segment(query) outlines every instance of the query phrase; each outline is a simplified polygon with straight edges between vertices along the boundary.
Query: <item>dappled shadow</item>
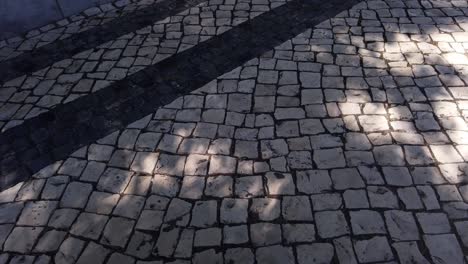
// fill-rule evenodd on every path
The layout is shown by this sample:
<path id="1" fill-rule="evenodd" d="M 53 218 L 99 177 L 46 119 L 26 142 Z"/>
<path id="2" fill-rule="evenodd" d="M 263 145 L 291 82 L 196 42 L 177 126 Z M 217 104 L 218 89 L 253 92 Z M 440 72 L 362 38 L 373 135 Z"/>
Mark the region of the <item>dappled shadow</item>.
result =
<path id="1" fill-rule="evenodd" d="M 324 255 L 324 262 L 414 260 L 426 262 L 442 259 L 462 264 L 467 248 L 463 227 L 468 217 L 467 153 L 468 135 L 466 123 L 464 56 L 463 40 L 443 41 L 454 31 L 463 31 L 458 25 L 434 27 L 427 23 L 402 23 L 396 33 L 392 20 L 383 26 L 387 30 L 383 35 L 377 15 L 385 17 L 387 6 L 383 1 L 369 1 L 300 35 L 269 52 L 222 76 L 190 94 L 179 98 L 129 126 L 75 152 L 70 158 L 52 165 L 35 175 L 35 179 L 20 184 L 0 194 L 1 206 L 15 204 L 18 208 L 9 209 L 17 215 L 4 223 L 13 225 L 21 218 L 31 200 L 57 200 L 60 208 L 76 212 L 68 226 L 59 229 L 71 234 L 53 250 L 55 261 L 70 259 L 84 262 L 86 257 L 97 257 L 107 261 L 133 262 L 134 258 L 149 260 L 189 260 L 198 263 L 209 260 L 229 262 L 235 249 L 245 249 L 237 257 L 247 262 L 256 258 L 258 263 L 266 263 L 280 251 L 283 263 L 295 263 L 293 253 L 304 258 L 317 251 Z M 43 229 L 37 243 L 23 250 L 34 253 L 47 231 Z M 391 14 L 400 15 L 399 2 L 387 2 L 394 5 Z M 19 252 L 21 244 L 4 248 L 4 252 Z M 277 249 L 265 255 L 262 250 Z"/>

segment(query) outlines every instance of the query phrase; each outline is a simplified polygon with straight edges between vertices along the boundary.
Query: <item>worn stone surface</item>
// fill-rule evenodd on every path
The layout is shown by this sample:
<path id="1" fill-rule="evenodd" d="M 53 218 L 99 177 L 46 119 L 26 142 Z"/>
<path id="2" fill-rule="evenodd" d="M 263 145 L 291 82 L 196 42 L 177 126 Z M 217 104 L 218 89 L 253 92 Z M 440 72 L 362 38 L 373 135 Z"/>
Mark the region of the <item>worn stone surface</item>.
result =
<path id="1" fill-rule="evenodd" d="M 5 253 L 0 256 L 11 263 L 46 263 L 53 258 L 56 263 L 320 263 L 466 263 L 468 204 L 468 106 L 466 56 L 466 1 L 364 1 L 328 20 L 331 5 L 335 12 L 349 2 L 313 3 L 318 11 L 298 13 L 297 7 L 284 1 L 248 1 L 202 2 L 152 24 L 34 72 L 2 83 L 0 89 L 0 127 L 5 135 L 44 120 L 65 127 L 76 125 L 61 123 L 61 113 L 77 112 L 76 123 L 87 122 L 106 131 L 88 129 L 87 133 L 53 133 L 53 141 L 47 137 L 48 130 L 32 129 L 33 135 L 27 142 L 13 137 L 1 141 L 1 172 L 20 167 L 13 156 L 25 161 L 35 175 L 0 193 L 0 244 Z M 17 43 L 0 41 L 0 60 L 26 47 L 23 39 Z M 215 43 L 229 44 L 245 38 L 253 41 L 226 52 Z M 49 29 L 40 29 L 32 47 L 47 43 Z M 313 15 L 316 22 L 296 30 L 297 21 Z M 130 10 L 148 1 L 120 2 Z M 266 22 L 265 16 L 285 23 L 280 27 Z M 128 101 L 139 101 L 132 109 L 120 107 Z M 59 27 L 81 29 L 80 21 Z M 30 141 L 37 145 L 33 150 L 22 149 Z M 277 36 L 282 43 L 263 43 Z M 284 12 L 286 19 L 278 17 L 274 10 Z M 285 31 L 298 35 L 285 39 Z M 257 35 L 238 34 L 247 30 Z M 256 56 L 245 57 L 247 50 Z"/>

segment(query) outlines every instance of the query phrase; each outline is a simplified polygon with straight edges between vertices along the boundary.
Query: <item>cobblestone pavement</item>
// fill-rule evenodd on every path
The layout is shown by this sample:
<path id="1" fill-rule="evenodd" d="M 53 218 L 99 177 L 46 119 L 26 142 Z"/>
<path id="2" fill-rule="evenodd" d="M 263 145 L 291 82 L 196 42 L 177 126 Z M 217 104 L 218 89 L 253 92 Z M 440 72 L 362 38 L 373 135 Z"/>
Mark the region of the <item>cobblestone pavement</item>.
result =
<path id="1" fill-rule="evenodd" d="M 249 1 L 210 1 L 145 27 L 98 46 L 93 49 L 83 51 L 70 58 L 56 62 L 52 65 L 28 75 L 24 75 L 4 83 L 0 91 L 0 128 L 4 130 L 21 124 L 24 119 L 32 118 L 59 104 L 65 104 L 87 94 L 95 92 L 110 85 L 114 81 L 120 80 L 150 65 L 155 64 L 172 55 L 190 48 L 201 42 L 208 40 L 213 36 L 222 33 L 239 24 L 286 2 L 285 0 L 262 1 L 258 3 Z"/>
<path id="2" fill-rule="evenodd" d="M 70 17 L 27 32 L 24 36 L 18 36 L 0 41 L 0 61 L 4 61 L 19 56 L 25 52 L 34 50 L 57 40 L 67 39 L 74 34 L 92 29 L 97 26 L 102 25 L 124 15 L 146 7 L 157 2 L 153 0 L 146 0 L 142 1 L 134 0 L 120 0 L 113 3 L 109 3 L 87 9 L 81 13 Z"/>
<path id="3" fill-rule="evenodd" d="M 224 263 L 228 264 L 391 263 L 433 263 L 460 264 L 468 262 L 468 59 L 468 1 L 369 0 L 311 27 L 293 38 L 221 75 L 188 94 L 154 110 L 151 114 L 74 151 L 65 158 L 42 168 L 30 178 L 0 192 L 0 263 Z M 10 101 L 24 92 L 24 100 L 44 82 L 50 83 L 37 98 L 39 103 L 49 96 L 59 96 L 58 104 L 75 93 L 92 94 L 99 82 L 119 82 L 139 70 L 161 62 L 160 58 L 191 49 L 210 36 L 222 33 L 254 17 L 249 11 L 268 13 L 286 2 L 259 0 L 207 2 L 152 26 L 40 71 L 43 75 L 21 77 L 0 88 L 2 95 L 12 91 L 0 111 L 6 123 L 22 119 L 6 115 L 30 104 Z M 165 32 L 156 42 L 145 45 L 157 32 Z M 58 87 L 68 91 L 60 95 L 47 94 Z M 170 34 L 178 39 L 176 46 L 159 45 L 173 43 Z M 219 23 L 229 16 L 228 28 Z M 213 30 L 205 36 L 203 28 Z"/>
<path id="4" fill-rule="evenodd" d="M 108 22 L 128 12 L 131 12 L 144 6 L 154 2 L 155 1 L 135 1 L 121 0 L 114 3 L 105 4 L 98 7 L 92 7 L 82 12 L 82 14 L 75 15 L 57 22 L 46 25 L 38 29 L 31 30 L 23 36 L 18 36 L 0 41 L 0 61 L 7 60 L 18 56 L 24 53 L 38 48 L 60 39 L 65 39 L 76 33 L 85 31 Z"/>

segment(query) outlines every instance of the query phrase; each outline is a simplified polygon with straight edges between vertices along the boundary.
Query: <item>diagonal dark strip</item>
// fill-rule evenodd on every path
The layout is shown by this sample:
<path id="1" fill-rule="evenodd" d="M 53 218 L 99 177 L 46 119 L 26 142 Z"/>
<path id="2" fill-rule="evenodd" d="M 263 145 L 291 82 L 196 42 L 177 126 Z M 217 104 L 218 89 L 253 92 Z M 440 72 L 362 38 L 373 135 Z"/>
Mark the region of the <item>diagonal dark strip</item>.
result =
<path id="1" fill-rule="evenodd" d="M 54 109 L 27 121 L 21 125 L 13 128 L 0 135 L 1 174 L 0 179 L 0 188 L 4 188 L 27 178 L 33 173 L 56 160 L 63 159 L 80 147 L 88 144 L 112 132 L 123 128 L 128 124 L 153 112 L 159 107 L 168 103 L 180 96 L 188 93 L 249 60 L 260 55 L 309 28 L 329 18 L 359 2 L 358 0 L 310 0 L 291 2 L 262 15 L 227 32 L 135 74 L 100 91 Z"/>
<path id="2" fill-rule="evenodd" d="M 16 77 L 42 69 L 58 61 L 69 58 L 78 53 L 90 49 L 92 49 L 102 44 L 115 39 L 121 36 L 135 31 L 165 18 L 171 16 L 207 0 L 163 0 L 152 5 L 117 18 L 109 22 L 80 33 L 75 34 L 63 40 L 58 40 L 39 48 L 0 63 L 0 84 Z"/>

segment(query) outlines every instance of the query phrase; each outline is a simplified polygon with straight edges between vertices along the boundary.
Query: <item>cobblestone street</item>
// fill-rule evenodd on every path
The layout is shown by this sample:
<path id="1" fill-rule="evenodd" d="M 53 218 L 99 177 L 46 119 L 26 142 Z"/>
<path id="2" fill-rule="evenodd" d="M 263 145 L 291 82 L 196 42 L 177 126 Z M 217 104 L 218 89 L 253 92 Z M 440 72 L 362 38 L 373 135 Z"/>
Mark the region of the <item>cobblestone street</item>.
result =
<path id="1" fill-rule="evenodd" d="M 467 0 L 350 0 L 208 0 L 167 2 L 147 0 L 120 0 L 27 33 L 22 37 L 0 41 L 0 263 L 42 263 L 222 264 L 405 263 L 468 264 L 468 9 Z"/>

